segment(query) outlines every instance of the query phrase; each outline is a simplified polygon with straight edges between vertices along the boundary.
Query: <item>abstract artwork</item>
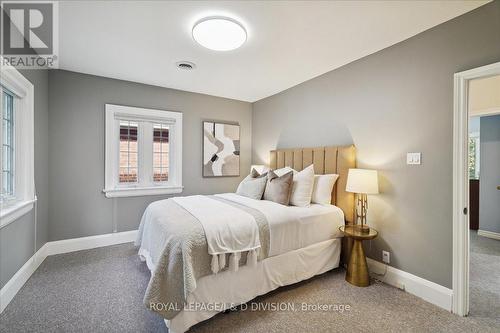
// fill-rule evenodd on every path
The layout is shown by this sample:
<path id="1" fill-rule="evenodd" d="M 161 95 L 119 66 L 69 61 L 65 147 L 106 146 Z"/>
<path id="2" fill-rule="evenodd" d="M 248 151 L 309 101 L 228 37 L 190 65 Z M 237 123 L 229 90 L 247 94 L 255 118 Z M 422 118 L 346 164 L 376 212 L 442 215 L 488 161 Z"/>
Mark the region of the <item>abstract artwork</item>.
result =
<path id="1" fill-rule="evenodd" d="M 240 176 L 240 126 L 238 125 L 204 121 L 203 126 L 203 177 Z"/>

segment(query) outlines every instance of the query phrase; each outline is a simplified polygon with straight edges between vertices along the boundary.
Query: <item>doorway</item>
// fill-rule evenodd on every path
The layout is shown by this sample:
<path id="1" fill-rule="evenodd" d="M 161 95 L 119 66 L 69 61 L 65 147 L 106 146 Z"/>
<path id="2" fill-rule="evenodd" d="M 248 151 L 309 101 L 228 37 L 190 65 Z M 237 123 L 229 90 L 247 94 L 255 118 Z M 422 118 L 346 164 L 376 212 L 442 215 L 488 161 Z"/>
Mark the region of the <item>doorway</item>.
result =
<path id="1" fill-rule="evenodd" d="M 485 129 L 496 125 L 491 119 L 495 120 L 496 114 L 500 114 L 500 107 L 486 107 L 480 108 L 482 113 L 477 113 L 476 107 L 472 105 L 471 93 L 482 83 L 496 76 L 500 77 L 500 62 L 459 73 L 454 76 L 454 109 L 453 184 L 453 312 L 464 317 L 470 313 L 470 303 L 474 306 L 472 314 L 476 316 L 481 310 L 481 304 L 474 301 L 487 299 L 486 294 L 476 296 L 477 286 L 488 285 L 487 280 L 478 283 L 470 280 L 472 267 L 474 271 L 472 278 L 476 278 L 482 274 L 486 278 L 492 278 L 491 266 L 487 262 L 480 266 L 481 260 L 487 261 L 492 258 L 480 256 L 488 251 L 492 241 L 493 249 L 500 243 L 500 239 L 494 240 L 495 235 L 500 236 L 500 229 L 496 232 L 488 224 L 496 224 L 500 216 L 495 214 L 493 219 L 488 217 L 491 212 L 485 213 L 481 211 L 481 206 L 500 210 L 499 205 L 487 201 L 496 200 L 500 203 L 500 191 L 496 188 L 500 183 L 492 187 L 491 182 L 497 182 L 497 178 L 491 181 L 491 176 L 486 177 L 487 173 L 493 173 L 496 177 L 500 177 L 500 161 L 498 161 L 498 169 L 494 167 L 497 157 L 493 156 L 494 160 L 486 162 L 481 157 L 482 153 L 491 157 L 485 150 L 481 144 L 481 123 L 488 124 Z M 492 237 L 485 246 L 482 238 L 485 234 Z M 493 90 L 494 97 L 500 97 L 500 90 Z M 492 306 L 485 306 L 483 310 L 488 311 Z M 481 178 L 481 171 L 485 172 L 483 182 Z M 471 284 L 474 292 L 471 298 Z M 471 265 L 470 258 L 476 260 Z M 470 227 L 479 229 L 470 231 Z M 486 194 L 481 193 L 481 187 Z"/>
<path id="2" fill-rule="evenodd" d="M 469 277 L 469 316 L 485 321 L 492 321 L 494 325 L 500 325 L 500 260 L 500 192 L 497 188 L 500 184 L 500 74 L 483 78 L 474 79 L 469 82 L 468 93 L 469 134 L 468 143 L 469 201 L 470 252 Z"/>

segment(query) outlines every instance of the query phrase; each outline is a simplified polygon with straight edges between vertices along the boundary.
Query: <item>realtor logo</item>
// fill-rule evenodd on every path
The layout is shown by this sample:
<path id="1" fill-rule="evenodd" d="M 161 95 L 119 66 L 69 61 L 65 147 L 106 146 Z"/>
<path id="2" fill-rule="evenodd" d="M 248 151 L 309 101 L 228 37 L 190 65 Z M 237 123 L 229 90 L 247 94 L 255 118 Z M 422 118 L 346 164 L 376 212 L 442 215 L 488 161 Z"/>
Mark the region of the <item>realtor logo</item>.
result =
<path id="1" fill-rule="evenodd" d="M 49 1 L 2 1 L 1 45 L 2 61 L 3 65 L 7 62 L 14 67 L 28 68 L 45 67 L 55 67 L 58 34 L 57 31 L 57 3 Z"/>

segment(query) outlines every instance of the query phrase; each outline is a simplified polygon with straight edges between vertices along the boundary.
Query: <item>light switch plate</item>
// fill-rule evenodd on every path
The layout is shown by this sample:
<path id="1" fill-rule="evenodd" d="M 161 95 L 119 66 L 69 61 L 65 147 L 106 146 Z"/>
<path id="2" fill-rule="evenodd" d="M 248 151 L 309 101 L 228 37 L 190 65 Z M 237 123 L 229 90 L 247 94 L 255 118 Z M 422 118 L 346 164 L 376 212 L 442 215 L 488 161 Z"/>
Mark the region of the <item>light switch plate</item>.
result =
<path id="1" fill-rule="evenodd" d="M 421 163 L 421 153 L 407 153 L 407 164 L 410 165 L 420 165 Z"/>

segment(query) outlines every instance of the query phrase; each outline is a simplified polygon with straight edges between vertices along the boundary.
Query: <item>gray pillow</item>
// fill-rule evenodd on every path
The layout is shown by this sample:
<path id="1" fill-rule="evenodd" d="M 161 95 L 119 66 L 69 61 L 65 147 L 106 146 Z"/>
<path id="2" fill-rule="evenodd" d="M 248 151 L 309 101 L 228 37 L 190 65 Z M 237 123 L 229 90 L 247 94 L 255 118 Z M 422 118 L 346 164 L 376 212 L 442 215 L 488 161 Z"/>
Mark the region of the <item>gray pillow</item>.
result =
<path id="1" fill-rule="evenodd" d="M 246 177 L 239 185 L 237 189 L 236 194 L 247 197 L 257 200 L 261 200 L 266 186 L 267 178 L 266 179 L 267 173 L 261 175 L 253 168 L 251 174 Z"/>
<path id="2" fill-rule="evenodd" d="M 288 172 L 280 177 L 277 176 L 273 171 L 269 171 L 267 177 L 267 181 L 264 194 L 264 200 L 269 200 L 281 204 L 285 205 L 289 205 L 290 197 L 292 189 L 293 181 L 293 171 Z"/>

